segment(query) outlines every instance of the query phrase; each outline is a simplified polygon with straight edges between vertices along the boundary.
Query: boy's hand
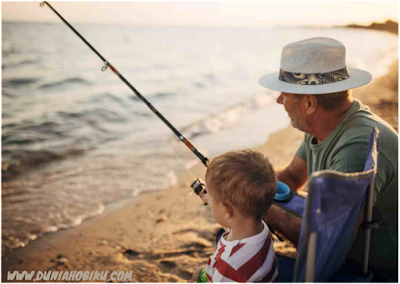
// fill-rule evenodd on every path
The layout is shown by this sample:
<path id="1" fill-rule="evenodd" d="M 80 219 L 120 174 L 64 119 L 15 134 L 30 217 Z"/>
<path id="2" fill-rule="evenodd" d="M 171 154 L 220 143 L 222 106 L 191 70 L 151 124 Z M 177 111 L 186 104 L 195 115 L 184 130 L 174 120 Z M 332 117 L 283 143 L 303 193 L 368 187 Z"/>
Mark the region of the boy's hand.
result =
<path id="1" fill-rule="evenodd" d="M 206 190 L 204 180 L 203 182 L 200 178 L 196 180 L 191 184 L 191 187 L 194 191 L 203 201 L 204 205 L 207 205 L 208 203 L 207 196 L 207 192 Z"/>
<path id="2" fill-rule="evenodd" d="M 204 205 L 208 205 L 207 192 L 205 188 L 199 193 L 200 198 L 203 200 Z"/>

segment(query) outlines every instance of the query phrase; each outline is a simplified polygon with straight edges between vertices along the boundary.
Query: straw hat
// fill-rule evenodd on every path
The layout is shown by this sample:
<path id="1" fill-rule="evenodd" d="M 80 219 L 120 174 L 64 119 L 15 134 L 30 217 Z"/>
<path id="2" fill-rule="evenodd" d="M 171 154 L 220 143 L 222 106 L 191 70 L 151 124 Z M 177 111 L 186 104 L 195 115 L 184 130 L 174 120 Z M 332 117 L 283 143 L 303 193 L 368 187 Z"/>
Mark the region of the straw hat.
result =
<path id="1" fill-rule="evenodd" d="M 259 84 L 267 88 L 281 92 L 299 94 L 308 94 L 312 95 L 321 94 L 333 93 L 347 90 L 368 84 L 372 78 L 371 74 L 365 71 L 353 68 L 347 68 L 345 58 L 345 46 L 340 42 L 331 38 L 315 37 L 286 45 L 283 49 L 281 59 L 280 72 L 265 75 L 258 80 Z"/>

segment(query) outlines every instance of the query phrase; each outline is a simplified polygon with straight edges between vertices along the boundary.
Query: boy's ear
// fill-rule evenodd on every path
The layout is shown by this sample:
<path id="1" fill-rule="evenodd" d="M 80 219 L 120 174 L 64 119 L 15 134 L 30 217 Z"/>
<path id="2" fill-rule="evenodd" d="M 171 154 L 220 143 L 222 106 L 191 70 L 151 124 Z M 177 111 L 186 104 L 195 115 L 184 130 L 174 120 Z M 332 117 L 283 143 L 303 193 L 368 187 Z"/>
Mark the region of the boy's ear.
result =
<path id="1" fill-rule="evenodd" d="M 230 203 L 226 202 L 221 202 L 221 204 L 223 208 L 223 216 L 225 219 L 229 219 L 229 218 L 233 217 L 234 213 L 234 209 L 232 205 Z"/>

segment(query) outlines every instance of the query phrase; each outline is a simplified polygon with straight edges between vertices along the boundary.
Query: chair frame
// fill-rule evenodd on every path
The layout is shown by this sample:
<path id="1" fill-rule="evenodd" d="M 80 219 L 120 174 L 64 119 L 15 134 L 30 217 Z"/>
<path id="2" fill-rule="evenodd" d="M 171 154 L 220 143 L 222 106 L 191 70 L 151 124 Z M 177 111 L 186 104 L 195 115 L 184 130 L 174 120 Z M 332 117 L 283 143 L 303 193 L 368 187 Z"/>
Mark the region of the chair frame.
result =
<path id="1" fill-rule="evenodd" d="M 315 179 L 323 177 L 333 177 L 345 181 L 351 181 L 371 178 L 367 191 L 365 199 L 366 199 L 367 208 L 366 208 L 364 224 L 371 224 L 372 220 L 374 190 L 375 178 L 377 170 L 378 146 L 379 131 L 378 128 L 374 127 L 371 153 L 373 161 L 372 169 L 366 171 L 354 173 L 342 173 L 330 170 L 325 170 L 316 172 L 311 175 L 309 183 L 309 190 L 303 218 L 305 218 L 304 229 L 304 237 L 302 242 L 299 247 L 295 267 L 293 282 L 297 282 L 300 273 L 302 260 L 306 256 L 306 273 L 305 282 L 314 282 L 315 263 L 317 232 L 311 232 L 311 212 L 315 186 L 314 181 Z M 368 272 L 368 268 L 371 236 L 371 227 L 367 225 L 366 234 L 366 238 L 362 272 L 365 274 Z M 356 226 L 353 231 L 353 235 L 356 228 Z"/>

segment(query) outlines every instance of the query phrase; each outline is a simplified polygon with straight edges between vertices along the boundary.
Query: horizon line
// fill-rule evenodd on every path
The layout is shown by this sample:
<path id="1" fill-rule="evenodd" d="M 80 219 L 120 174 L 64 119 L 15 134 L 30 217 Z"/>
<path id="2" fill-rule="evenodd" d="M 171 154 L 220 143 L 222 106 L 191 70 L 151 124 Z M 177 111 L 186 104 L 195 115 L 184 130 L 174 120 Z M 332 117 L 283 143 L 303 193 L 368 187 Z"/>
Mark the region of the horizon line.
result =
<path id="1" fill-rule="evenodd" d="M 397 20 L 389 18 L 379 22 L 371 21 L 369 25 L 361 24 L 355 22 L 351 22 L 344 24 L 333 24 L 311 25 L 307 24 L 299 25 L 283 25 L 279 24 L 275 25 L 253 25 L 239 24 L 235 25 L 231 24 L 211 24 L 207 25 L 197 24 L 188 24 L 184 25 L 180 24 L 165 24 L 131 23 L 117 23 L 95 22 L 89 22 L 77 21 L 73 24 L 104 25 L 127 26 L 150 27 L 213 27 L 250 28 L 347 28 L 352 25 L 354 25 L 367 28 L 374 24 L 380 24 L 384 25 L 389 21 L 399 24 Z M 1 23 L 15 23 L 38 24 L 64 24 L 60 21 L 53 20 L 47 21 L 23 20 L 17 20 L 3 19 Z"/>

